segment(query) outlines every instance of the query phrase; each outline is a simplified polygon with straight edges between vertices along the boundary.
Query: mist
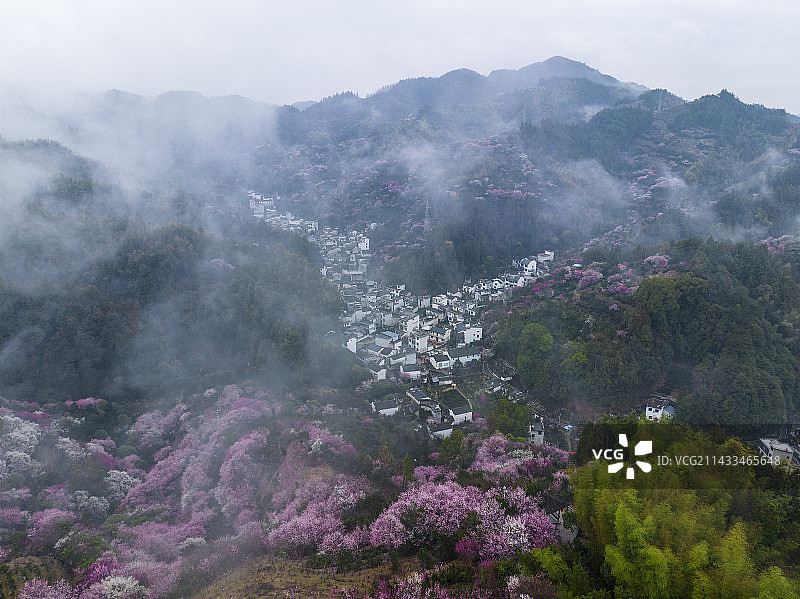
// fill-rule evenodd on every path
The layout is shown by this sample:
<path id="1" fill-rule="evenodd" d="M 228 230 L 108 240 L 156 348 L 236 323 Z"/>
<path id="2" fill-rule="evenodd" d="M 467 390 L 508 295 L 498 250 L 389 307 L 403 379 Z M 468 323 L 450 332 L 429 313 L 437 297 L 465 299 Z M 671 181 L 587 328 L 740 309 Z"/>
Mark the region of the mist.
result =
<path id="1" fill-rule="evenodd" d="M 303 108 L 270 106 L 238 96 L 210 97 L 184 90 L 150 97 L 115 90 L 42 103 L 6 95 L 0 115 L 0 504 L 6 505 L 0 561 L 59 559 L 70 568 L 57 576 L 98 592 L 110 577 L 137 596 L 187 596 L 237 573 L 243 559 L 304 559 L 323 568 L 363 567 L 413 555 L 412 532 L 432 548 L 466 556 L 464 569 L 558 542 L 543 493 L 571 502 L 565 470 L 572 442 L 562 424 L 602 410 L 631 410 L 641 394 L 678 378 L 649 363 L 648 344 L 628 341 L 639 334 L 636 287 L 679 285 L 664 272 L 673 267 L 688 281 L 693 257 L 753 265 L 777 298 L 769 304 L 777 329 L 755 310 L 724 307 L 762 333 L 777 366 L 761 369 L 754 398 L 778 388 L 770 419 L 793 407 L 792 286 L 758 240 L 794 234 L 800 221 L 798 124 L 782 111 L 744 104 L 726 91 L 688 103 L 672 95 L 665 106 L 640 85 L 621 82 L 586 65 L 558 57 L 522 69 L 482 75 L 466 69 L 398 82 L 368 96 L 340 93 Z M 485 510 L 475 517 L 457 512 L 455 528 L 405 525 L 407 514 L 430 506 L 416 497 L 421 490 Z M 532 405 L 542 414 L 554 445 L 531 444 Z M 713 355 L 707 376 L 724 390 L 730 363 Z M 483 370 L 496 351 L 516 377 L 512 383 Z M 652 378 L 629 386 L 622 369 L 631 364 Z M 702 247 L 708 236 L 749 244 Z M 661 250 L 667 246 L 688 255 L 676 264 Z M 720 392 L 703 388 L 702 400 L 714 407 Z M 667 313 L 651 329 L 671 334 Z M 438 372 L 442 358 L 470 358 Z M 591 403 L 591 389 L 603 389 L 607 403 Z M 723 278 L 731 287 L 750 280 L 730 273 Z M 525 532 L 509 542 L 505 530 Z M 489 514 L 477 529 L 469 520 Z"/>

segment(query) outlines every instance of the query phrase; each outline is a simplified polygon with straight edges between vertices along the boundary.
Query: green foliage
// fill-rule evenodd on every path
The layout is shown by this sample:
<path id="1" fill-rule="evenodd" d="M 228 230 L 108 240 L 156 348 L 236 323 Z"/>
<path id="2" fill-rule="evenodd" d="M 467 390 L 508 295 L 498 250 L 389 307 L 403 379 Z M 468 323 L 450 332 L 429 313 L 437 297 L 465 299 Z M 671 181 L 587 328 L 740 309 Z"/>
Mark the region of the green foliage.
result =
<path id="1" fill-rule="evenodd" d="M 37 577 L 48 581 L 52 583 L 62 579 L 70 580 L 70 572 L 53 557 L 22 557 L 0 565 L 0 599 L 13 599 L 26 581 L 30 581 Z"/>
<path id="2" fill-rule="evenodd" d="M 281 376 L 284 380 L 315 381 L 323 368 L 327 385 L 350 384 L 364 377 L 348 353 L 329 349 L 309 332 L 309 323 L 331 319 L 342 303 L 336 290 L 322 281 L 309 243 L 263 225 L 225 221 L 219 225 L 230 230 L 213 236 L 183 224 L 148 227 L 125 225 L 110 256 L 72 274 L 69 281 L 43 289 L 0 278 L 0 344 L 18 346 L 17 358 L 0 364 L 7 397 L 60 401 L 98 395 L 109 399 L 112 404 L 92 413 L 77 435 L 89 439 L 97 429 L 113 430 L 117 420 L 143 400 L 195 391 L 245 376 Z M 35 263 L 48 258 L 22 239 L 8 241 L 8 254 Z M 86 233 L 87 254 L 103 248 L 109 234 Z"/>
<path id="3" fill-rule="evenodd" d="M 59 557 L 72 569 L 85 568 L 95 561 L 102 553 L 108 550 L 109 546 L 103 538 L 95 534 L 85 530 L 74 530 L 58 543 L 60 547 L 57 551 Z"/>
<path id="4" fill-rule="evenodd" d="M 458 562 L 453 562 L 432 575 L 432 581 L 439 582 L 442 586 L 450 588 L 455 587 L 462 587 L 469 588 L 473 582 L 475 577 L 475 573 L 473 569 Z"/>
<path id="5" fill-rule="evenodd" d="M 530 553 L 521 555 L 519 559 L 522 573 L 528 576 L 533 576 L 540 567 L 551 579 L 559 584 L 560 596 L 566 599 L 607 599 L 611 598 L 611 593 L 601 588 L 591 580 L 586 570 L 573 552 L 558 551 L 552 547 L 541 549 L 535 549 Z"/>
<path id="6" fill-rule="evenodd" d="M 391 503 L 390 499 L 383 493 L 373 493 L 358 500 L 355 505 L 346 509 L 342 514 L 342 520 L 346 529 L 350 531 L 354 529 L 358 526 L 367 526 L 377 518 L 383 510 L 387 508 Z"/>
<path id="7" fill-rule="evenodd" d="M 500 319 L 496 345 L 500 356 L 517 364 L 520 383 L 541 402 L 554 408 L 570 400 L 625 408 L 650 391 L 668 392 L 678 397 L 678 417 L 695 425 L 712 426 L 718 423 L 731 427 L 745 425 L 771 430 L 780 426 L 800 403 L 798 385 L 800 289 L 798 276 L 784 257 L 771 257 L 765 247 L 748 244 L 687 239 L 665 245 L 661 251 L 689 262 L 688 272 L 669 277 L 644 278 L 632 298 L 606 299 L 591 291 L 569 299 L 534 302 L 530 308 Z M 607 310 L 612 301 L 619 304 L 619 311 Z"/>
<path id="8" fill-rule="evenodd" d="M 792 572 L 796 557 L 796 529 L 790 522 L 796 512 L 795 499 L 800 477 L 771 467 L 767 470 L 757 467 L 654 467 L 650 472 L 629 482 L 607 472 L 605 461 L 595 461 L 581 467 L 572 478 L 575 494 L 575 513 L 580 530 L 585 534 L 590 570 L 598 574 L 606 570 L 611 577 L 616 597 L 730 597 L 753 598 L 766 589 L 770 581 L 787 596 L 796 591 L 795 581 L 786 578 L 786 572 Z M 747 449 L 734 439 L 716 441 L 683 425 L 641 422 L 638 431 L 631 428 L 633 421 L 601 421 L 584 429 L 580 442 L 603 448 L 603 438 L 625 431 L 631 441 L 641 437 L 652 439 L 655 453 L 662 455 L 747 455 Z M 566 586 L 567 570 L 562 563 L 549 556 L 550 575 Z M 778 478 L 774 480 L 762 477 L 762 471 Z"/>
<path id="9" fill-rule="evenodd" d="M 438 461 L 442 464 L 448 464 L 459 465 L 463 464 L 464 450 L 464 434 L 462 430 L 456 428 L 450 436 L 442 440 L 439 447 L 439 456 Z"/>
<path id="10" fill-rule="evenodd" d="M 402 471 L 404 486 L 417 479 L 414 474 L 415 465 L 414 459 L 407 453 L 402 460 Z"/>
<path id="11" fill-rule="evenodd" d="M 501 559 L 494 564 L 495 574 L 500 581 L 506 579 L 510 576 L 519 574 L 520 570 L 520 566 L 516 560 L 506 559 Z"/>
<path id="12" fill-rule="evenodd" d="M 490 429 L 498 431 L 513 438 L 522 439 L 527 439 L 528 431 L 528 427 L 533 421 L 531 409 L 527 406 L 515 403 L 501 397 L 496 399 L 492 399 L 487 416 L 488 425 Z"/>
<path id="13" fill-rule="evenodd" d="M 749 555 L 750 549 L 744 527 L 741 523 L 735 523 L 723 538 L 715 554 L 712 567 L 706 572 L 701 572 L 698 576 L 697 584 L 693 595 L 698 598 L 709 599 L 735 598 L 739 597 L 746 598 L 753 597 L 756 590 L 756 583 L 753 563 Z"/>
<path id="14" fill-rule="evenodd" d="M 800 595 L 796 584 L 793 584 L 784 577 L 780 569 L 776 567 L 772 567 L 761 573 L 758 578 L 757 587 L 757 594 L 753 599 L 797 599 Z"/>
<path id="15" fill-rule="evenodd" d="M 365 394 L 366 399 L 369 401 L 377 400 L 387 395 L 396 393 L 400 390 L 396 382 L 389 380 L 381 380 L 373 383 Z"/>

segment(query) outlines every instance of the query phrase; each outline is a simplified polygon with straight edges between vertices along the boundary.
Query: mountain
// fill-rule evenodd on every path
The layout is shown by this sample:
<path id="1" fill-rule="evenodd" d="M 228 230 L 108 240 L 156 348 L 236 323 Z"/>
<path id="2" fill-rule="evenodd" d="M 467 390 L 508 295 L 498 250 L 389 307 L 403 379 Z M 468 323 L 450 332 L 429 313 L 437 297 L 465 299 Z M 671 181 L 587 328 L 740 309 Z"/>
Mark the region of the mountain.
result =
<path id="1" fill-rule="evenodd" d="M 277 108 L 236 96 L 209 98 L 195 92 L 173 91 L 151 98 L 116 90 L 100 94 L 87 94 L 58 109 L 36 107 L 24 98 L 6 91 L 0 99 L 0 134 L 10 139 L 49 138 L 105 166 L 110 178 L 138 186 L 151 186 L 168 177 L 176 185 L 196 190 L 229 188 L 245 181 L 255 183 L 248 173 L 263 172 L 264 163 L 276 161 L 288 148 L 318 143 L 320 134 L 336 143 L 402 126 L 403 120 L 425 118 L 434 139 L 443 143 L 467 137 L 479 138 L 516 128 L 522 120 L 538 122 L 544 118 L 576 123 L 601 110 L 637 96 L 645 88 L 623 83 L 575 61 L 557 57 L 516 70 L 493 71 L 488 77 L 463 68 L 434 78 L 405 79 L 363 99 L 351 93 L 338 94 L 319 102 Z"/>
<path id="2" fill-rule="evenodd" d="M 582 63 L 559 56 L 554 56 L 542 62 L 534 63 L 516 70 L 503 69 L 492 71 L 487 79 L 499 93 L 506 93 L 518 89 L 524 89 L 536 86 L 543 80 L 556 77 L 576 79 L 584 79 L 601 85 L 620 88 L 626 91 L 630 96 L 637 96 L 648 89 L 638 84 L 620 82 L 616 79 Z"/>
<path id="3" fill-rule="evenodd" d="M 607 93 L 603 100 L 577 97 L 563 98 L 556 93 L 552 93 L 553 103 L 580 107 L 599 104 L 602 108 L 611 106 L 623 99 L 636 97 L 647 89 L 641 86 L 623 83 L 583 64 L 561 57 L 555 57 L 542 62 L 529 65 L 518 70 L 498 70 L 485 77 L 468 69 L 460 69 L 449 72 L 439 77 L 423 77 L 404 80 L 384 88 L 359 102 L 373 111 L 377 110 L 385 118 L 401 118 L 424 109 L 442 111 L 476 106 L 480 106 L 489 111 L 495 110 L 493 103 L 505 95 L 524 90 L 538 90 L 539 95 L 555 88 L 556 92 L 564 83 L 558 80 L 583 80 L 593 83 L 597 89 L 604 88 Z M 536 120 L 558 116 L 551 108 L 533 103 L 520 106 L 520 111 L 512 115 L 506 115 L 507 119 L 519 118 L 526 108 Z"/>
<path id="4" fill-rule="evenodd" d="M 512 258 L 549 247 L 570 249 L 623 226 L 627 243 L 654 243 L 686 234 L 755 238 L 792 233 L 797 212 L 792 202 L 798 123 L 783 111 L 743 104 L 727 91 L 687 102 L 666 90 L 651 90 L 613 78 L 577 61 L 555 57 L 517 70 L 495 70 L 486 77 L 467 69 L 397 82 L 364 99 L 347 91 L 315 103 L 276 107 L 238 97 L 208 98 L 193 92 L 171 92 L 151 99 L 117 91 L 87 97 L 69 109 L 42 119 L 37 127 L 50 127 L 48 136 L 92 160 L 104 179 L 167 197 L 182 189 L 205 196 L 204 204 L 244 210 L 243 187 L 278 197 L 278 208 L 352 230 L 368 227 L 377 259 L 374 276 L 396 281 L 410 280 L 429 290 L 445 288 L 465 277 L 491 276 Z M 425 227 L 426 209 L 432 219 Z"/>

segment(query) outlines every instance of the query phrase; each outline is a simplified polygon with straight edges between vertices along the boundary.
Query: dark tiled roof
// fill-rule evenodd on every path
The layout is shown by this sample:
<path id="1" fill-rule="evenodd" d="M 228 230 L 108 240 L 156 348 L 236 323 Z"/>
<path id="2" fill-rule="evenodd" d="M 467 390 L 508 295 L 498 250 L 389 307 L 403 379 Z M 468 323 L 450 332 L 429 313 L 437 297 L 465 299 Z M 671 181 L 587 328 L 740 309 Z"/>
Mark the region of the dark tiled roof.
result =
<path id="1" fill-rule="evenodd" d="M 448 349 L 447 351 L 448 355 L 452 358 L 458 358 L 467 356 L 472 355 L 480 355 L 481 351 L 480 349 L 472 347 L 466 347 L 458 349 Z"/>
<path id="2" fill-rule="evenodd" d="M 376 411 L 380 411 L 390 409 L 397 409 L 398 405 L 397 401 L 393 399 L 389 400 L 379 401 L 374 403 L 375 409 Z"/>

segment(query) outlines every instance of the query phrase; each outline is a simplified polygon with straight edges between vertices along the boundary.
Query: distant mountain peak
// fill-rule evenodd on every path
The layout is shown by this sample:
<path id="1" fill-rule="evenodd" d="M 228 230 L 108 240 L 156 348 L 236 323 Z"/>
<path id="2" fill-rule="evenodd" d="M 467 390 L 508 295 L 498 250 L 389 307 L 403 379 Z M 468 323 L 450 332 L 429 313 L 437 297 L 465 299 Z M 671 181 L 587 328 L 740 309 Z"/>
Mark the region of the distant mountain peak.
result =
<path id="1" fill-rule="evenodd" d="M 541 64 L 560 65 L 558 66 L 567 65 L 574 65 L 588 68 L 593 71 L 597 70 L 589 67 L 585 63 L 571 59 L 565 57 L 560 55 L 555 55 L 541 62 Z"/>
<path id="2" fill-rule="evenodd" d="M 646 91 L 646 87 L 635 84 L 622 82 L 591 67 L 581 62 L 561 56 L 553 56 L 543 61 L 530 64 L 517 70 L 511 70 L 507 69 L 492 71 L 488 77 L 496 86 L 501 87 L 503 92 L 514 91 L 508 88 L 520 89 L 534 87 L 542 80 L 554 77 L 577 79 L 581 78 L 604 85 L 629 89 L 632 95 L 637 95 Z"/>
<path id="3" fill-rule="evenodd" d="M 439 79 L 460 78 L 464 78 L 483 79 L 484 77 L 478 73 L 470 69 L 466 68 L 460 68 L 448 72 L 438 78 Z"/>

